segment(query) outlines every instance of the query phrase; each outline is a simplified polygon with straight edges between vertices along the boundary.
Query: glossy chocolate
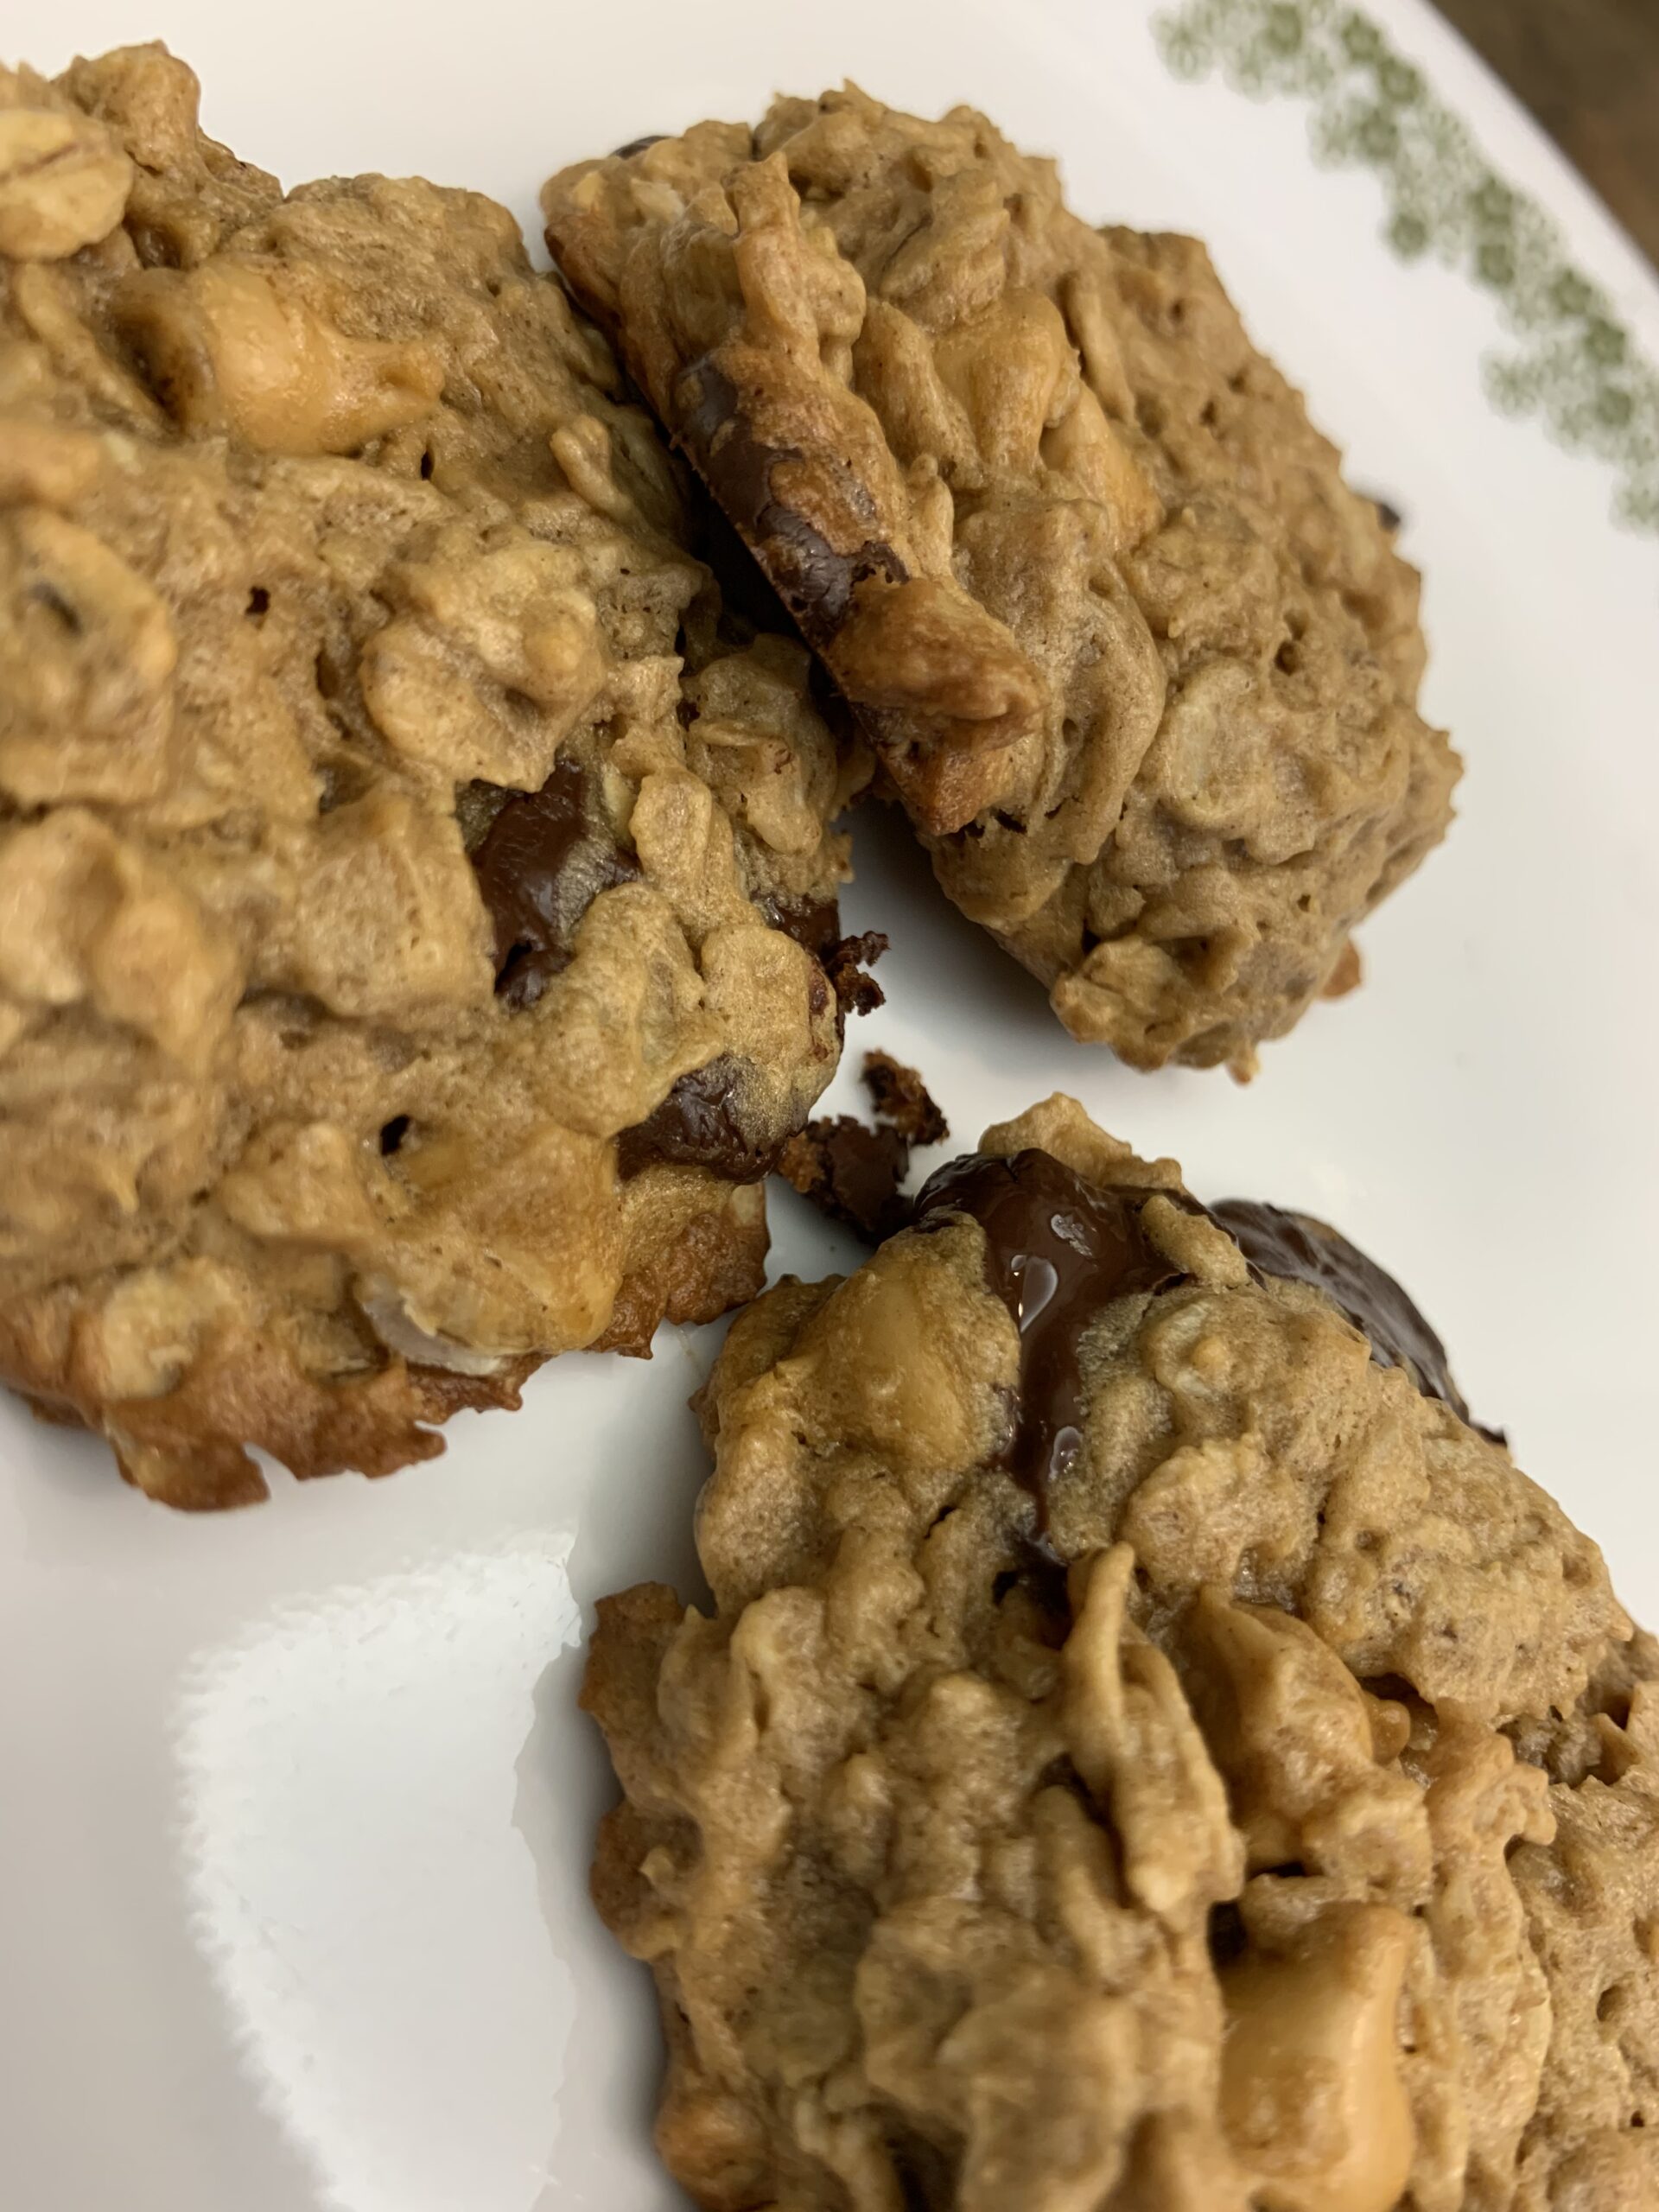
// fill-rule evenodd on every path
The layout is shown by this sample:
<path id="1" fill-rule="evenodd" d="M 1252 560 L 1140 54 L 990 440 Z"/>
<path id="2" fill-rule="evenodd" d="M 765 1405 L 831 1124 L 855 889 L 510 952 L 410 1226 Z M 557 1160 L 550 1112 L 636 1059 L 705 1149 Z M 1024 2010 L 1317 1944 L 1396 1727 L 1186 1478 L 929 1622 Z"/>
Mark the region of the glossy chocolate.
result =
<path id="1" fill-rule="evenodd" d="M 1018 1404 L 1006 1464 L 1038 1501 L 1039 1527 L 1046 1523 L 1048 1493 L 1081 1450 L 1083 1409 L 1077 1344 L 1093 1317 L 1114 1298 L 1158 1292 L 1183 1279 L 1141 1227 L 1141 1210 L 1154 1192 L 1096 1185 L 1046 1153 L 1031 1148 L 1009 1160 L 971 1156 L 951 1163 L 931 1176 L 916 1201 L 913 1220 L 924 1230 L 955 1213 L 969 1215 L 984 1230 L 986 1280 L 1014 1318 L 1021 1341 Z M 1232 1236 L 1255 1274 L 1310 1284 L 1328 1298 L 1368 1338 L 1378 1364 L 1402 1367 L 1424 1395 L 1440 1400 L 1465 1422 L 1471 1418 L 1451 1375 L 1442 1342 L 1398 1283 L 1336 1231 L 1311 1218 L 1255 1201 L 1232 1199 L 1204 1209 L 1185 1192 L 1168 1192 L 1174 1204 L 1205 1213 Z M 1503 1432 L 1482 1428 L 1490 1440 L 1503 1443 Z"/>
<path id="2" fill-rule="evenodd" d="M 731 379 L 707 359 L 688 369 L 680 384 L 678 433 L 699 472 L 732 523 L 762 563 L 770 581 L 811 645 L 823 650 L 846 620 L 858 583 L 879 574 L 895 584 L 907 580 L 909 569 L 893 548 L 884 541 L 868 540 L 850 555 L 839 552 L 809 520 L 772 493 L 772 476 L 779 461 L 800 459 L 798 448 L 768 447 L 755 437 Z"/>
<path id="3" fill-rule="evenodd" d="M 561 760 L 540 791 L 512 798 L 499 810 L 472 857 L 481 895 L 493 926 L 497 993 L 517 1008 L 532 1007 L 571 957 L 577 925 L 599 892 L 639 877 L 639 867 L 594 818 L 585 770 L 575 760 Z"/>
<path id="4" fill-rule="evenodd" d="M 1444 1344 L 1404 1290 L 1390 1275 L 1335 1230 L 1319 1220 L 1259 1201 L 1234 1198 L 1219 1202 L 1210 1209 L 1212 1217 L 1231 1235 L 1248 1261 L 1262 1273 L 1310 1285 L 1324 1293 L 1370 1340 L 1374 1357 L 1380 1365 L 1402 1367 L 1425 1395 L 1440 1400 L 1466 1422 L 1471 1416 L 1452 1376 Z"/>
<path id="5" fill-rule="evenodd" d="M 842 940 L 837 899 L 793 897 L 779 893 L 762 893 L 755 901 L 770 926 L 781 930 L 827 968 Z"/>
<path id="6" fill-rule="evenodd" d="M 646 1120 L 623 1132 L 618 1140 L 618 1167 L 624 1180 L 658 1163 L 700 1166 L 732 1183 L 760 1181 L 775 1166 L 779 1146 L 758 1142 L 746 1128 L 741 1109 L 741 1064 L 732 1055 L 724 1055 L 680 1077 Z"/>
<path id="7" fill-rule="evenodd" d="M 1014 1319 L 1020 1339 L 1019 1407 L 1006 1464 L 1037 1501 L 1040 1524 L 1046 1519 L 1049 1491 L 1082 1451 L 1083 1385 L 1077 1348 L 1085 1329 L 1105 1305 L 1121 1296 L 1154 1293 L 1179 1279 L 1180 1272 L 1153 1243 L 1141 1225 L 1140 1212 L 1153 1192 L 1099 1187 L 1042 1150 L 1030 1148 L 1007 1160 L 970 1155 L 936 1172 L 916 1200 L 914 1222 L 924 1230 L 956 1213 L 973 1217 L 984 1231 L 986 1280 Z"/>

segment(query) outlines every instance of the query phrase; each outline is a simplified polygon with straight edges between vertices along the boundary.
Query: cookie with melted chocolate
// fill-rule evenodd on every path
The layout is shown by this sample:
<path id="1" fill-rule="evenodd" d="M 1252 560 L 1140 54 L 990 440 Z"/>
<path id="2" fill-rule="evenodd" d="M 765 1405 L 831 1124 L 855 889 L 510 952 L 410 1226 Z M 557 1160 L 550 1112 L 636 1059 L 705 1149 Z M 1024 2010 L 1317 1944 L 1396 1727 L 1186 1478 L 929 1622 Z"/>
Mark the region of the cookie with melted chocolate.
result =
<path id="1" fill-rule="evenodd" d="M 1050 2212 L 1058 2204 L 1192 2212 L 1644 2204 L 1658 2187 L 1659 1644 L 1630 1627 L 1595 1546 L 1465 1414 L 1438 1340 L 1401 1287 L 1332 1230 L 1257 1202 L 1199 1203 L 1172 1160 L 1141 1160 L 1059 1098 L 997 1129 L 924 1185 L 911 1221 L 845 1281 L 782 1284 L 736 1319 L 701 1406 L 713 1459 L 696 1535 L 714 1605 L 705 1618 L 650 1586 L 603 1603 L 583 1695 L 612 1742 L 625 1798 L 601 1830 L 594 1892 L 613 1930 L 658 1976 L 670 2060 L 656 2140 L 695 2202 L 842 2212 L 851 2201 L 934 2212 Z"/>

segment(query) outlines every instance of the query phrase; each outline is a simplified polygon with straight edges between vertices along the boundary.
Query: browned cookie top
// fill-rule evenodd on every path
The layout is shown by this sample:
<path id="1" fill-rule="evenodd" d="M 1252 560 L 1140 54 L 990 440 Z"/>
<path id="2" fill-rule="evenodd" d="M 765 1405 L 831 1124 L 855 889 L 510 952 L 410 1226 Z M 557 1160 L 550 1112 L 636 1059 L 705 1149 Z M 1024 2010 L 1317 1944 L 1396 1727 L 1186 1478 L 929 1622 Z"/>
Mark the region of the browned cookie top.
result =
<path id="1" fill-rule="evenodd" d="M 308 1474 L 346 1464 L 376 1471 L 441 1448 L 426 1425 L 460 1402 L 507 1399 L 538 1357 L 595 1341 L 643 1351 L 659 1317 L 704 1318 L 757 1287 L 766 1233 L 758 1174 L 807 1113 L 836 1064 L 841 1012 L 829 972 L 845 842 L 826 829 L 859 772 L 813 706 L 803 646 L 728 613 L 690 543 L 682 480 L 600 336 L 529 264 L 511 217 L 478 195 L 372 176 L 282 190 L 200 133 L 191 72 L 152 47 L 77 63 L 59 80 L 0 74 L 0 1373 L 52 1410 L 103 1427 L 130 1477 L 174 1503 L 219 1503 L 261 1493 L 250 1442 Z M 721 1144 L 685 1139 L 696 1099 L 718 1105 Z"/>
<path id="2" fill-rule="evenodd" d="M 1259 1039 L 1283 1033 L 1338 975 L 1351 928 L 1444 834 L 1457 762 L 1413 708 L 1422 656 L 1414 573 L 1397 558 L 1373 504 L 1350 492 L 1296 393 L 1249 343 L 1201 247 L 1185 238 L 1090 229 L 1065 207 L 1052 162 L 1024 156 L 972 110 L 925 123 L 848 89 L 817 100 L 780 99 L 756 130 L 714 123 L 555 176 L 543 194 L 550 245 L 577 296 L 615 336 L 650 402 L 705 477 L 866 722 L 951 896 L 1046 982 L 1066 1026 L 1148 1067 L 1174 1058 L 1249 1071 Z"/>
<path id="3" fill-rule="evenodd" d="M 702 1407 L 715 1463 L 696 1523 L 712 1616 L 644 1587 L 603 1606 L 585 1697 L 607 1732 L 626 1797 L 602 1832 L 595 1894 L 615 1930 L 659 1978 L 671 2059 L 658 2141 L 699 2204 L 966 2212 L 1633 2212 L 1659 2193 L 1659 1649 L 1619 1610 L 1597 1548 L 1507 1454 L 1459 1419 L 1405 1293 L 1325 1233 L 1241 1243 L 1183 1188 L 1173 1161 L 1141 1162 L 1058 1098 L 985 1136 L 981 1154 L 931 1179 L 915 1222 L 846 1281 L 774 1289 L 735 1322 Z"/>

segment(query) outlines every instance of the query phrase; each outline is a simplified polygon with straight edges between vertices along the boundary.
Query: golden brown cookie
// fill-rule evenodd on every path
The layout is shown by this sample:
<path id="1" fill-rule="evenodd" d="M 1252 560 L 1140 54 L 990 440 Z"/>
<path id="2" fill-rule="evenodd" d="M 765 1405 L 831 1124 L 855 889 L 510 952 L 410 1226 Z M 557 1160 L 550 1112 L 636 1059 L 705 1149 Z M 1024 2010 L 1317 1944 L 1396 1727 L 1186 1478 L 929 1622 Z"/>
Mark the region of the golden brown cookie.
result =
<path id="1" fill-rule="evenodd" d="M 817 100 L 779 99 L 757 129 L 713 124 L 557 175 L 543 194 L 550 246 L 578 297 L 615 338 L 649 401 L 712 488 L 864 721 L 951 898 L 1045 982 L 1067 1028 L 1147 1068 L 1173 1059 L 1250 1071 L 1258 1042 L 1282 1033 L 1350 967 L 1349 931 L 1445 833 L 1458 761 L 1414 709 L 1422 658 L 1415 575 L 1395 555 L 1373 503 L 1351 493 L 1294 389 L 1250 344 L 1201 246 L 1184 238 L 1091 230 L 1065 208 L 1052 162 L 1023 156 L 970 109 L 926 123 L 849 89 Z"/>
<path id="2" fill-rule="evenodd" d="M 914 1222 L 846 1281 L 780 1285 L 735 1321 L 701 1408 L 715 1463 L 696 1524 L 711 1616 L 646 1586 L 603 1605 L 584 1695 L 608 1736 L 625 1798 L 602 1830 L 594 1894 L 619 1937 L 657 1974 L 671 2060 L 658 2137 L 665 2160 L 702 2206 L 960 2212 L 1633 2212 L 1659 2192 L 1659 1649 L 1620 1611 L 1597 1548 L 1459 1411 L 1440 1344 L 1397 1285 L 1323 1225 L 1255 1205 L 1201 1207 L 1169 1160 L 1146 1163 L 1059 1098 L 1001 1128 L 924 1188 Z"/>
<path id="3" fill-rule="evenodd" d="M 251 1445 L 310 1475 L 347 1465 L 376 1473 L 442 1448 L 431 1427 L 457 1405 L 508 1402 L 540 1358 L 594 1342 L 642 1353 L 659 1318 L 705 1319 L 758 1288 L 766 1236 L 760 1177 L 834 1071 L 842 1015 L 830 976 L 845 842 L 827 829 L 860 772 L 814 706 L 804 649 L 728 613 L 690 542 L 683 481 L 600 337 L 529 264 L 512 218 L 480 196 L 372 176 L 282 190 L 199 131 L 196 79 L 159 47 L 78 62 L 58 80 L 0 75 L 0 1374 L 50 1414 L 101 1428 L 130 1478 L 172 1503 L 216 1506 L 264 1494 Z"/>

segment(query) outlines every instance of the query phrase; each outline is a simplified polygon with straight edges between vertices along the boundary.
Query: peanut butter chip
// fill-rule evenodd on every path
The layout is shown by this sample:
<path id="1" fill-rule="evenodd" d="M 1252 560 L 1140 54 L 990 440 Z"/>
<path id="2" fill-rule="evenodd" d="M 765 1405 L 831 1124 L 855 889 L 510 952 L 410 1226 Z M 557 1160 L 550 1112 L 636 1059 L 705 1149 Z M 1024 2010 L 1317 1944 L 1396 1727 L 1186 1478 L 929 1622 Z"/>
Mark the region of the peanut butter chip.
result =
<path id="1" fill-rule="evenodd" d="M 1402 1980 L 1415 1937 L 1408 1917 L 1386 1906 L 1351 1905 L 1323 1915 L 1286 1955 L 1265 1959 L 1249 1953 L 1221 1977 L 1226 2020 L 1222 2071 L 1222 2116 L 1236 2155 L 1259 2177 L 1258 2200 L 1268 2212 L 1391 2212 L 1405 2190 L 1413 2159 L 1413 2122 L 1398 2064 L 1398 2008 Z"/>

